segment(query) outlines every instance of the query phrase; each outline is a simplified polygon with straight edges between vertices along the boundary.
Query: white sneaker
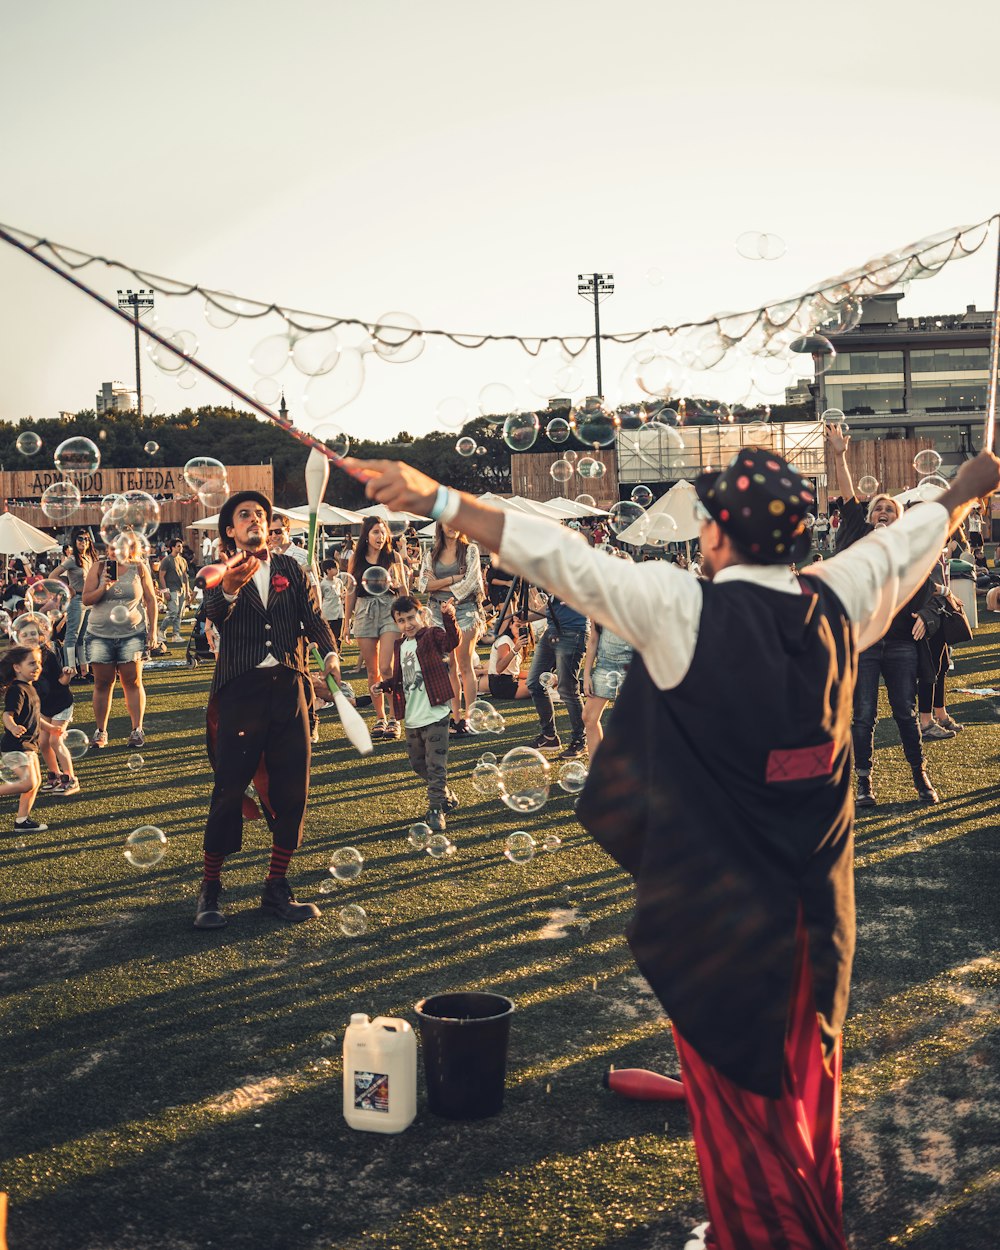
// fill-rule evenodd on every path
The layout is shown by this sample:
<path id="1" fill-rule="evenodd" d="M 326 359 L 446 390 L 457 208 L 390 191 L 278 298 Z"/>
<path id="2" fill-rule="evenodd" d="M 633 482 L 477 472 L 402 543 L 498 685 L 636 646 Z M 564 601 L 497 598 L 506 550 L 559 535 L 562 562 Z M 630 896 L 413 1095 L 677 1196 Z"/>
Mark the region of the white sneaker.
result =
<path id="1" fill-rule="evenodd" d="M 706 1221 L 694 1228 L 684 1246 L 684 1250 L 705 1250 L 706 1244 L 706 1234 L 710 1223 Z"/>

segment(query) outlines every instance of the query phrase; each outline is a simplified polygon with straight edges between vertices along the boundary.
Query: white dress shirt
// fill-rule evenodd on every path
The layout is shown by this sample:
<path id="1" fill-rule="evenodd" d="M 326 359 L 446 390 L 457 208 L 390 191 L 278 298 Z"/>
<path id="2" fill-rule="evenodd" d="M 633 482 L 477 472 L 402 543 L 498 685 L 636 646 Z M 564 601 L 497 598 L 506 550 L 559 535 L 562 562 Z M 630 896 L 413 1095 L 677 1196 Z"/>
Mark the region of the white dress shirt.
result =
<path id="1" fill-rule="evenodd" d="M 666 691 L 680 684 L 691 665 L 698 637 L 704 593 L 697 579 L 663 560 L 635 565 L 590 548 L 585 539 L 555 522 L 507 511 L 498 558 L 503 566 L 551 592 L 628 641 L 640 652 L 655 686 Z M 833 558 L 809 567 L 807 575 L 822 579 L 837 595 L 854 627 L 856 647 L 862 651 L 882 637 L 893 618 L 931 572 L 948 533 L 949 514 L 941 504 L 927 503 L 907 511 L 900 520 L 877 530 Z M 789 565 L 743 565 L 728 566 L 714 577 L 715 584 L 744 580 L 788 594 L 802 593 Z"/>

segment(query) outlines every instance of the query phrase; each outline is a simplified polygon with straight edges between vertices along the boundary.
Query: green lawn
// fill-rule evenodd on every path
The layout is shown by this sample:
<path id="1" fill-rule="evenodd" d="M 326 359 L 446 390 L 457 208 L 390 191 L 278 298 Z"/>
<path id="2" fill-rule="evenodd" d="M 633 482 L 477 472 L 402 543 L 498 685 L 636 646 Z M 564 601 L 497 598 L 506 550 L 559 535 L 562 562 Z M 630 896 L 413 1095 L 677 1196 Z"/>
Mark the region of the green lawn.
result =
<path id="1" fill-rule="evenodd" d="M 210 779 L 203 746 L 209 669 L 150 669 L 145 769 L 129 772 L 120 695 L 108 750 L 82 760 L 80 798 L 39 802 L 48 833 L 12 835 L 13 801 L 5 801 L 2 887 L 0 1187 L 9 1191 L 12 1250 L 187 1250 L 191 1248 L 483 1248 L 679 1247 L 703 1212 L 684 1106 L 623 1102 L 600 1087 L 607 1064 L 677 1070 L 669 1028 L 632 964 L 621 933 L 631 905 L 629 884 L 575 824 L 571 797 L 557 790 L 538 817 L 521 818 L 472 791 L 468 773 L 484 749 L 505 750 L 534 734 L 530 704 L 509 712 L 506 735 L 453 743 L 449 774 L 463 805 L 448 822 L 458 853 L 442 862 L 410 850 L 404 834 L 427 804 L 400 744 L 383 744 L 362 761 L 325 713 L 303 848 L 292 864 L 297 893 L 322 904 L 323 918 L 300 927 L 283 926 L 255 910 L 268 847 L 263 825 L 248 826 L 247 849 L 227 867 L 229 928 L 203 934 L 191 927 Z M 1000 1122 L 998 1088 L 997 730 L 1000 700 L 954 694 L 950 710 L 969 727 L 955 740 L 929 746 L 929 769 L 944 799 L 937 809 L 916 806 L 892 722 L 879 727 L 877 763 L 880 806 L 857 826 L 859 950 L 847 1037 L 844 1107 L 846 1217 L 853 1247 L 913 1246 L 934 1250 L 995 1247 L 1000 1216 Z M 422 995 L 453 988 L 491 988 L 516 999 L 505 1111 L 478 1124 L 441 1121 L 423 1110 L 399 1137 L 350 1132 L 341 1117 L 340 1042 L 351 1011 L 408 1016 Z M 992 620 L 959 655 L 952 686 L 993 686 L 1000 630 Z M 122 858 L 125 835 L 142 822 L 160 825 L 170 838 L 166 858 L 153 870 L 134 870 Z M 503 837 L 516 828 L 561 834 L 564 848 L 517 868 L 502 857 Z M 357 881 L 320 896 L 331 850 L 349 843 L 362 850 L 366 866 Z M 371 921 L 365 937 L 343 937 L 335 913 L 346 902 L 361 902 Z M 88 689 L 76 686 L 78 724 L 91 723 Z"/>

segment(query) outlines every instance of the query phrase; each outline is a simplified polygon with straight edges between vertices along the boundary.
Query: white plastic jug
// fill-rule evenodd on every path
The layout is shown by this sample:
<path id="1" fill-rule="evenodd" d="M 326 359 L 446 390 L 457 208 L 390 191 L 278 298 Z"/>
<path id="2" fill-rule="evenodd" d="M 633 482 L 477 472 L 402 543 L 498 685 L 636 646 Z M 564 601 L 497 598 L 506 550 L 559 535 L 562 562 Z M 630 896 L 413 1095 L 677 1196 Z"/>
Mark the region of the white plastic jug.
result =
<path id="1" fill-rule="evenodd" d="M 345 1034 L 343 1052 L 343 1115 L 349 1126 L 358 1130 L 396 1134 L 407 1128 L 416 1116 L 416 1037 L 411 1027 L 405 1020 L 380 1016 L 372 1020 L 364 1013 L 354 1013 Z"/>

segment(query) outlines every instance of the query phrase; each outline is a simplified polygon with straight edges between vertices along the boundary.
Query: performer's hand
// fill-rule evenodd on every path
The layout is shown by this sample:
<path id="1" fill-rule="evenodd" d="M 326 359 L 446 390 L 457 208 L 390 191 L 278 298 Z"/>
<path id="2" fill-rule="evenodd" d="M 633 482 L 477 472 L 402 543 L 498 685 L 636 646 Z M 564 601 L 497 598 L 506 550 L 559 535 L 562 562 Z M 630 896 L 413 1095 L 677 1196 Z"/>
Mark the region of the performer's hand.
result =
<path id="1" fill-rule="evenodd" d="M 918 641 L 922 639 L 926 636 L 927 632 L 926 626 L 923 620 L 917 613 L 913 613 L 915 620 L 912 629 L 912 637 Z"/>
<path id="2" fill-rule="evenodd" d="M 331 652 L 327 657 L 324 664 L 324 674 L 333 677 L 338 684 L 341 682 L 341 674 L 339 658 L 335 653 Z"/>
<path id="3" fill-rule="evenodd" d="M 367 473 L 366 496 L 371 499 L 383 503 L 393 511 L 411 511 L 427 516 L 434 503 L 438 487 L 437 482 L 413 467 L 398 461 L 376 460 L 364 461 L 349 457 L 344 460 L 345 466 Z"/>
<path id="4" fill-rule="evenodd" d="M 221 587 L 224 593 L 230 595 L 236 595 L 253 577 L 260 566 L 260 562 L 249 552 L 244 552 L 241 560 L 228 568 L 221 582 Z"/>

